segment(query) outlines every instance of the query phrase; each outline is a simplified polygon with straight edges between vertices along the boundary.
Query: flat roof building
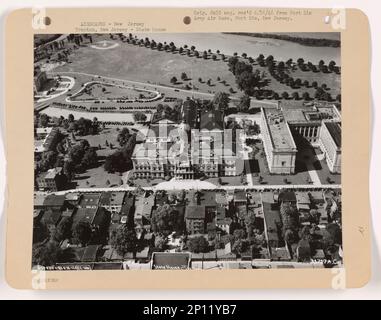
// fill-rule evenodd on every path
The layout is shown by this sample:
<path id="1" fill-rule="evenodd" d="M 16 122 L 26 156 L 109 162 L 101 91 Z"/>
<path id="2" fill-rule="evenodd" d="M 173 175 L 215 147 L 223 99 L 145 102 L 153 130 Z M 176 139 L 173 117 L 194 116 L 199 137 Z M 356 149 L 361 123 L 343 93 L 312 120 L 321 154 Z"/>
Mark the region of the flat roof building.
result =
<path id="1" fill-rule="evenodd" d="M 264 148 L 270 172 L 278 174 L 291 174 L 295 173 L 295 164 L 297 149 L 289 127 L 285 119 L 281 110 L 275 109 L 266 109 L 262 108 L 262 114 L 261 112 L 262 122 L 261 131 L 263 139 Z"/>
<path id="2" fill-rule="evenodd" d="M 341 173 L 341 122 L 331 121 L 323 121 L 320 134 L 320 146 L 324 154 L 329 170 L 333 173 Z"/>

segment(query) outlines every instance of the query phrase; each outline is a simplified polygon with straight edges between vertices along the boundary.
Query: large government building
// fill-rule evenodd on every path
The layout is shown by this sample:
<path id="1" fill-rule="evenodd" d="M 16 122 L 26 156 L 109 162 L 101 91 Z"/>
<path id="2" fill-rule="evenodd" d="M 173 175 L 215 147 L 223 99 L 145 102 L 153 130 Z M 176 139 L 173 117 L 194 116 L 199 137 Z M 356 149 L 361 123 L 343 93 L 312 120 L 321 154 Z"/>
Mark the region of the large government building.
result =
<path id="1" fill-rule="evenodd" d="M 334 105 L 316 105 L 306 108 L 284 109 L 280 107 L 278 108 L 262 108 L 261 112 L 261 133 L 270 173 L 277 174 L 290 174 L 295 173 L 295 165 L 296 155 L 298 151 L 297 145 L 305 144 L 309 144 L 314 147 L 319 147 L 324 154 L 329 170 L 333 173 L 341 173 L 341 117 L 340 113 Z"/>

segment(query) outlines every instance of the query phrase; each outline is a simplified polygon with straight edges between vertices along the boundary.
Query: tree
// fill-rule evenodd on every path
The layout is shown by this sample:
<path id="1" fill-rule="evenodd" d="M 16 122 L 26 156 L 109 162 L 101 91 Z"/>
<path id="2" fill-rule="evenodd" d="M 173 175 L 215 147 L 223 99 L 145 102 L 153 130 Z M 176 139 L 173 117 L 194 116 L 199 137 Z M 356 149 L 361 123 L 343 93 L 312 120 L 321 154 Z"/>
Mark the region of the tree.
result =
<path id="1" fill-rule="evenodd" d="M 82 246 L 86 246 L 90 241 L 92 237 L 92 228 L 89 222 L 85 221 L 79 221 L 75 226 L 73 232 L 73 239 L 75 243 L 78 243 L 82 245 Z"/>
<path id="2" fill-rule="evenodd" d="M 250 107 L 251 99 L 249 95 L 245 94 L 240 99 L 238 106 L 239 111 L 243 112 L 247 112 L 248 111 Z"/>
<path id="3" fill-rule="evenodd" d="M 187 243 L 187 245 L 190 251 L 196 253 L 204 253 L 209 251 L 209 244 L 205 237 L 201 236 L 197 236 L 197 237 L 190 238 Z"/>
<path id="4" fill-rule="evenodd" d="M 185 226 L 184 219 L 183 215 L 177 210 L 173 207 L 167 204 L 158 207 L 154 214 L 152 215 L 151 220 L 151 224 L 153 232 L 169 233 L 173 231 L 182 232 L 185 230 Z"/>
<path id="5" fill-rule="evenodd" d="M 176 84 L 177 82 L 177 78 L 174 76 L 173 76 L 170 81 L 172 84 Z"/>
<path id="6" fill-rule="evenodd" d="M 66 239 L 69 239 L 71 236 L 72 219 L 69 217 L 63 217 L 57 226 L 54 233 L 54 240 L 58 242 L 60 242 Z"/>
<path id="7" fill-rule="evenodd" d="M 296 243 L 298 239 L 297 240 L 296 233 L 291 229 L 287 229 L 284 234 L 284 239 L 286 243 L 290 245 Z"/>
<path id="8" fill-rule="evenodd" d="M 247 238 L 246 237 L 246 234 L 244 229 L 235 229 L 233 233 L 234 240 L 238 240 Z"/>
<path id="9" fill-rule="evenodd" d="M 297 61 L 297 63 L 299 67 L 303 65 L 304 63 L 304 59 L 302 58 L 298 58 Z"/>
<path id="10" fill-rule="evenodd" d="M 283 234 L 285 234 L 286 230 L 290 229 L 291 230 L 296 230 L 298 229 L 299 221 L 299 215 L 295 205 L 288 203 L 283 202 L 280 207 L 280 212 L 282 223 Z"/>
<path id="11" fill-rule="evenodd" d="M 300 234 L 300 239 L 303 240 L 307 240 L 309 243 L 312 239 L 311 228 L 309 226 L 305 226 L 301 229 Z"/>
<path id="12" fill-rule="evenodd" d="M 45 244 L 40 244 L 36 246 L 33 247 L 32 254 L 32 264 L 34 265 L 47 266 L 51 266 L 60 261 L 62 254 L 62 250 L 59 246 L 57 242 L 51 241 L 50 241 Z"/>
<path id="13" fill-rule="evenodd" d="M 230 57 L 228 60 L 228 66 L 230 71 L 234 74 L 235 74 L 235 66 L 238 62 L 240 60 L 236 57 Z"/>
<path id="14" fill-rule="evenodd" d="M 138 245 L 138 240 L 136 236 L 136 234 L 134 230 L 128 230 L 127 226 L 122 225 L 117 228 L 117 229 L 113 231 L 111 235 L 110 242 L 111 245 L 116 251 L 120 256 L 124 256 L 127 252 L 136 252 Z"/>
<path id="15" fill-rule="evenodd" d="M 241 61 L 238 61 L 235 65 L 233 74 L 237 76 L 238 74 L 239 76 L 242 72 L 246 71 L 250 73 L 253 71 L 253 67 L 249 64 L 245 62 Z"/>
<path id="16" fill-rule="evenodd" d="M 266 60 L 266 65 L 269 66 L 273 64 L 274 58 L 272 55 L 268 55 L 270 56 L 267 56 L 265 62 Z"/>
<path id="17" fill-rule="evenodd" d="M 284 91 L 282 94 L 282 98 L 284 99 L 288 99 L 289 97 L 289 96 L 288 92 Z"/>
<path id="18" fill-rule="evenodd" d="M 223 112 L 224 111 L 227 109 L 230 101 L 229 95 L 227 93 L 223 92 L 219 92 L 215 94 L 213 99 L 212 102 L 213 106 L 214 104 L 215 109 Z"/>
<path id="19" fill-rule="evenodd" d="M 133 115 L 135 122 L 145 122 L 147 118 L 147 117 L 143 112 L 139 111 L 135 111 L 133 114 Z"/>
<path id="20" fill-rule="evenodd" d="M 166 249 L 168 240 L 166 239 L 168 238 L 162 235 L 157 235 L 155 238 L 155 242 L 154 244 L 156 249 L 160 250 L 161 251 Z"/>
<path id="21" fill-rule="evenodd" d="M 238 88 L 251 97 L 254 93 L 254 89 L 259 87 L 261 78 L 258 69 L 254 72 L 245 71 L 236 76 L 236 82 L 238 86 Z"/>
<path id="22" fill-rule="evenodd" d="M 244 221 L 246 229 L 246 233 L 248 237 L 251 237 L 253 234 L 253 230 L 255 226 L 255 215 L 253 214 L 249 214 L 245 217 Z"/>
<path id="23" fill-rule="evenodd" d="M 329 62 L 328 68 L 331 72 L 335 71 L 336 63 L 336 62 L 332 60 L 332 61 Z"/>
<path id="24" fill-rule="evenodd" d="M 74 165 L 75 166 L 79 165 L 82 161 L 82 159 L 85 153 L 85 151 L 83 147 L 81 145 L 77 144 L 72 147 L 69 152 L 69 158 L 70 160 Z"/>
<path id="25" fill-rule="evenodd" d="M 123 147 L 127 142 L 130 137 L 130 133 L 128 129 L 129 128 L 123 128 L 119 133 L 117 137 L 117 140 L 120 146 Z"/>
<path id="26" fill-rule="evenodd" d="M 325 93 L 325 91 L 320 87 L 318 87 L 315 92 L 315 96 L 314 94 L 315 99 L 322 100 L 323 100 L 323 96 Z"/>
<path id="27" fill-rule="evenodd" d="M 184 81 L 188 79 L 188 77 L 186 73 L 184 72 L 182 72 L 181 75 L 181 79 Z"/>
<path id="28" fill-rule="evenodd" d="M 87 168 L 96 164 L 97 164 L 98 160 L 97 152 L 96 152 L 95 148 L 88 148 L 85 152 L 82 159 L 81 164 L 81 165 L 83 168 Z"/>
<path id="29" fill-rule="evenodd" d="M 234 242 L 232 246 L 232 252 L 233 252 L 239 255 L 240 254 L 247 251 L 249 245 L 248 241 L 241 239 L 239 239 Z"/>
<path id="30" fill-rule="evenodd" d="M 75 172 L 75 166 L 72 160 L 67 160 L 64 162 L 63 171 L 65 175 L 68 180 L 69 181 L 70 181 L 74 178 Z"/>
<path id="31" fill-rule="evenodd" d="M 341 229 L 339 225 L 335 223 L 331 223 L 326 226 L 326 229 L 332 238 L 335 244 L 341 244 L 342 242 L 342 233 Z"/>
<path id="32" fill-rule="evenodd" d="M 49 123 L 50 119 L 50 117 L 48 115 L 44 114 L 40 114 L 39 121 L 39 126 L 42 127 L 47 127 Z"/>
<path id="33" fill-rule="evenodd" d="M 308 92 L 304 92 L 302 96 L 303 100 L 307 100 L 306 101 L 310 100 L 310 96 Z"/>

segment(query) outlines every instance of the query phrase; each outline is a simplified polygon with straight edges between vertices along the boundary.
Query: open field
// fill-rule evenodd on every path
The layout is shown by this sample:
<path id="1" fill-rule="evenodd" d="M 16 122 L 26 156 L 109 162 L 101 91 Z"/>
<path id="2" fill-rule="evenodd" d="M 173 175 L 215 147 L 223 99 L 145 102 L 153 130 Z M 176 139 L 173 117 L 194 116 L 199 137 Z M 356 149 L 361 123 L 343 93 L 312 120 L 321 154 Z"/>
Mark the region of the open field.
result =
<path id="1" fill-rule="evenodd" d="M 93 100 L 91 101 L 110 100 L 117 99 L 124 100 L 145 99 L 151 99 L 158 95 L 151 91 L 134 89 L 133 87 L 125 86 L 118 84 L 108 84 L 100 82 L 92 82 L 86 84 L 80 91 L 71 97 L 70 101 Z"/>
<path id="2" fill-rule="evenodd" d="M 212 79 L 212 88 L 215 90 L 222 89 L 226 90 L 227 86 L 216 83 L 217 76 L 226 81 L 228 85 L 235 85 L 234 75 L 229 71 L 226 63 L 220 60 L 216 61 L 193 57 L 188 57 L 186 54 L 172 53 L 162 51 L 152 50 L 148 48 L 136 46 L 130 44 L 124 43 L 115 48 L 105 51 L 95 49 L 88 46 L 84 46 L 74 52 L 75 58 L 71 63 L 58 67 L 54 71 L 58 73 L 62 71 L 67 72 L 73 71 L 112 77 L 172 86 L 170 81 L 173 76 L 177 77 L 179 81 L 176 87 L 184 86 L 191 82 L 198 87 L 202 85 L 197 82 L 200 77 L 205 81 Z M 185 81 L 180 80 L 182 71 L 186 73 L 189 80 Z M 207 92 L 205 83 L 200 91 Z"/>
<path id="3" fill-rule="evenodd" d="M 76 120 L 82 117 L 92 120 L 95 116 L 99 121 L 106 122 L 134 122 L 133 113 L 118 113 L 96 112 L 91 112 L 72 110 L 53 107 L 48 107 L 41 112 L 51 117 L 58 117 L 63 116 L 64 118 L 68 118 L 69 114 L 73 115 Z M 146 113 L 148 122 L 153 114 Z"/>
<path id="4" fill-rule="evenodd" d="M 159 91 L 169 96 L 184 98 L 193 94 L 203 93 L 211 95 L 203 98 L 209 98 L 216 92 L 226 92 L 233 96 L 238 96 L 242 95 L 235 82 L 235 76 L 228 70 L 227 60 L 222 61 L 220 54 L 216 54 L 216 60 L 212 59 L 213 52 L 208 55 L 208 59 L 198 58 L 193 55 L 189 56 L 185 53 L 160 51 L 142 46 L 124 43 L 119 40 L 111 40 L 121 44 L 107 51 L 94 49 L 90 46 L 83 45 L 73 53 L 75 59 L 69 63 L 55 68 L 54 72 L 58 74 L 67 72 L 84 73 L 140 82 L 154 86 L 165 86 Z M 331 89 L 330 94 L 334 97 L 340 92 L 340 76 L 333 73 L 323 73 L 303 72 L 296 68 L 296 70 L 291 70 L 290 74 L 294 79 L 299 78 L 310 82 L 317 81 L 319 85 L 324 83 Z M 254 62 L 253 68 L 265 73 L 269 83 L 265 89 L 270 89 L 280 94 L 285 91 L 289 93 L 298 92 L 300 96 L 306 91 L 313 97 L 315 89 L 310 86 L 293 89 L 277 81 L 269 75 L 267 68 L 259 66 Z M 306 62 L 312 60 L 300 54 Z M 77 80 L 81 82 L 85 81 L 80 75 Z M 172 77 L 177 77 L 177 82 L 171 82 Z M 326 59 L 326 63 L 335 59 Z M 186 77 L 181 77 L 182 73 L 186 73 Z M 143 89 L 143 85 L 136 86 Z M 273 39 L 261 39 L 265 40 L 275 40 Z M 220 53 L 225 53 L 222 49 Z M 98 36 L 105 38 L 107 36 Z M 73 88 L 72 92 L 76 92 Z"/>

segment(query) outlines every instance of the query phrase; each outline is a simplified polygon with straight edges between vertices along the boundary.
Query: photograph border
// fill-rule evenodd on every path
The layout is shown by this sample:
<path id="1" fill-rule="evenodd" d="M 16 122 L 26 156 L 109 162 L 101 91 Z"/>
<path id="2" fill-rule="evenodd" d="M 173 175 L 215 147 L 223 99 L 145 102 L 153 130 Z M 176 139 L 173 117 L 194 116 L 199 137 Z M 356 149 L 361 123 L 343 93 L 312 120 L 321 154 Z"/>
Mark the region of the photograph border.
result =
<path id="1" fill-rule="evenodd" d="M 99 9 L 79 8 L 75 9 L 46 9 L 46 13 L 52 23 L 43 30 L 32 29 L 33 9 L 14 10 L 7 18 L 5 52 L 6 70 L 6 149 L 8 173 L 7 198 L 7 212 L 6 277 L 9 284 L 16 288 L 61 289 L 160 288 L 301 288 L 334 288 L 357 287 L 364 285 L 370 277 L 370 243 L 368 174 L 369 170 L 370 120 L 370 92 L 369 29 L 367 17 L 357 9 L 345 9 L 345 27 L 341 30 L 342 104 L 346 106 L 342 109 L 343 135 L 343 146 L 342 176 L 344 269 L 299 269 L 179 271 L 172 270 L 150 271 L 135 270 L 123 271 L 90 271 L 72 272 L 31 270 L 33 187 L 33 89 L 33 33 L 79 33 L 75 30 L 85 21 L 103 21 L 107 23 L 118 21 L 125 23 L 136 21 L 144 22 L 147 26 L 165 28 L 167 32 L 249 32 L 254 30 L 258 32 L 301 32 L 338 32 L 331 23 L 324 23 L 325 17 L 334 15 L 332 9 L 308 9 L 312 14 L 296 16 L 292 21 L 286 22 L 282 20 L 233 22 L 211 21 L 184 23 L 183 17 L 193 17 L 195 10 L 207 11 L 211 8 L 160 9 L 160 15 L 156 9 L 118 8 Z M 213 10 L 224 9 L 236 11 L 246 9 L 214 8 Z M 70 26 L 66 23 L 70 15 Z"/>

